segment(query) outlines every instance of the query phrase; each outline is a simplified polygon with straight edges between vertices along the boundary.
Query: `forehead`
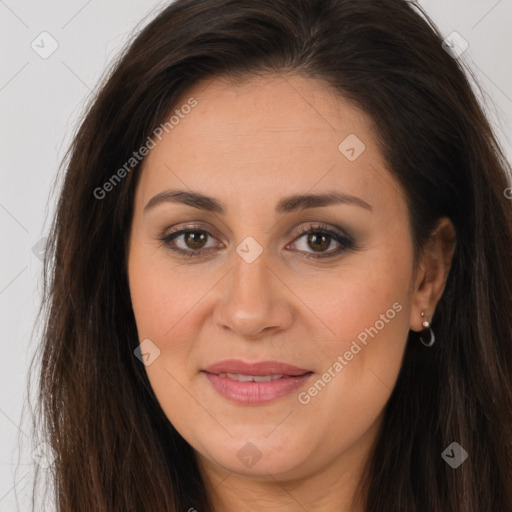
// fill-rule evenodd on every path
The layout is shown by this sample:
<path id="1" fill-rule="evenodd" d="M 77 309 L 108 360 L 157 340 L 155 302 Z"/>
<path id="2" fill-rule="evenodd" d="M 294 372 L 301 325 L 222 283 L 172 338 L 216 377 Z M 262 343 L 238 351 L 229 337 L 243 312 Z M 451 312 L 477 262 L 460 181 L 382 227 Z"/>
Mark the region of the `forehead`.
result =
<path id="1" fill-rule="evenodd" d="M 324 191 L 342 184 L 345 192 L 367 196 L 369 202 L 377 199 L 385 187 L 397 189 L 378 148 L 376 131 L 371 117 L 336 92 L 324 82 L 296 75 L 268 75 L 235 80 L 229 77 L 216 77 L 197 83 L 183 94 L 167 117 L 175 114 L 176 123 L 157 143 L 146 158 L 140 184 L 141 193 L 146 197 L 159 192 L 165 184 L 191 188 L 207 187 L 210 194 L 235 201 L 237 197 L 259 194 L 267 198 L 275 194 L 302 193 L 313 188 Z M 193 109 L 181 108 L 192 100 L 197 102 Z"/>
<path id="2" fill-rule="evenodd" d="M 367 139 L 375 137 L 372 120 L 368 115 L 337 93 L 324 81 L 315 80 L 298 75 L 269 75 L 240 79 L 225 77 L 210 78 L 195 85 L 177 102 L 177 108 L 193 96 L 199 102 L 191 114 L 187 126 L 175 131 L 188 139 L 193 131 L 198 137 L 207 136 L 206 142 L 211 142 L 212 150 L 220 143 L 220 150 L 224 150 L 231 144 L 236 145 L 241 138 L 274 147 L 280 144 L 307 145 L 320 143 L 325 147 L 334 145 L 335 150 L 340 135 L 347 130 L 356 133 Z M 176 132 L 176 141 L 181 140 Z"/>

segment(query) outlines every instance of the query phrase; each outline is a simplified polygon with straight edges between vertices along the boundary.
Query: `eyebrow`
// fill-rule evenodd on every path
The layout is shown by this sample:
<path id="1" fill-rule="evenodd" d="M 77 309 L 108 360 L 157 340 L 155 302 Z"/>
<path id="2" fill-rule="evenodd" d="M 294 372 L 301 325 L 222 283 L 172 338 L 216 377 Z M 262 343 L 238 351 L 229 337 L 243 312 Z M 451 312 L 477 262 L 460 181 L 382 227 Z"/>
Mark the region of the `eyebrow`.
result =
<path id="1" fill-rule="evenodd" d="M 276 207 L 276 212 L 281 213 L 288 213 L 307 209 L 327 206 L 335 204 L 346 204 L 358 206 L 373 212 L 372 206 L 359 197 L 340 192 L 330 192 L 328 193 L 314 194 L 308 193 L 289 196 L 280 200 Z M 184 204 L 199 209 L 224 214 L 225 208 L 221 202 L 213 198 L 197 192 L 180 190 L 165 190 L 152 197 L 144 208 L 144 213 L 160 204 L 167 203 L 173 203 Z"/>

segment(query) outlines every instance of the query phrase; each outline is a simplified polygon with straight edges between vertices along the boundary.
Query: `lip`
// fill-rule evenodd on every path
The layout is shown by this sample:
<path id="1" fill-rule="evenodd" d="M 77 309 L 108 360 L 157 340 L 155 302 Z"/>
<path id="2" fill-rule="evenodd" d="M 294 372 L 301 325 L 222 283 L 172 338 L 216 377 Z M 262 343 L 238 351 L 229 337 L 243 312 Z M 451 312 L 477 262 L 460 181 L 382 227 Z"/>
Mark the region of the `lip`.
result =
<path id="1" fill-rule="evenodd" d="M 302 369 L 292 365 L 275 361 L 264 361 L 253 363 L 247 363 L 240 360 L 231 359 L 222 361 L 209 366 L 202 371 L 216 392 L 225 398 L 236 403 L 250 405 L 259 405 L 268 403 L 290 394 L 302 386 L 313 374 L 311 370 Z M 218 374 L 230 373 L 259 376 L 270 375 L 283 375 L 280 379 L 264 382 L 245 382 L 233 380 L 226 376 Z"/>
<path id="2" fill-rule="evenodd" d="M 231 373 L 260 376 L 267 375 L 282 375 L 290 377 L 299 376 L 311 371 L 288 364 L 276 361 L 264 361 L 249 363 L 243 361 L 239 359 L 228 359 L 213 364 L 202 370 L 211 374 Z"/>

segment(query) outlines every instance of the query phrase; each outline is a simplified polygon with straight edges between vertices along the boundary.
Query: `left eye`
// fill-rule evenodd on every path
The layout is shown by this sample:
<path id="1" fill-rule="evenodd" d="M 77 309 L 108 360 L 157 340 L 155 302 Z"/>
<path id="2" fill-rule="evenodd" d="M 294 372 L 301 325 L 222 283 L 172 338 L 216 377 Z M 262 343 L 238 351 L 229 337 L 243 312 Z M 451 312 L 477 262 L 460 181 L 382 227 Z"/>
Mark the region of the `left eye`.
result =
<path id="1" fill-rule="evenodd" d="M 328 257 L 339 253 L 346 249 L 350 248 L 352 245 L 351 241 L 347 238 L 337 233 L 313 228 L 313 229 L 310 228 L 295 239 L 295 241 L 290 244 L 300 251 L 306 253 L 308 257 Z"/>

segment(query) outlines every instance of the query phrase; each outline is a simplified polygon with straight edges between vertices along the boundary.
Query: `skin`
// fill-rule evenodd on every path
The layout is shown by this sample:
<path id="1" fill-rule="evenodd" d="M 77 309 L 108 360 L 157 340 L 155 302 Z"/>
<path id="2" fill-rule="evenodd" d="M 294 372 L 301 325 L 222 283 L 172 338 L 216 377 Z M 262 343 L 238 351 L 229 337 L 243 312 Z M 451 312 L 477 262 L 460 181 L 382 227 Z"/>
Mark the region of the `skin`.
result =
<path id="1" fill-rule="evenodd" d="M 397 379 L 409 330 L 423 331 L 421 312 L 432 315 L 443 290 L 453 252 L 453 226 L 444 218 L 415 266 L 405 195 L 378 149 L 376 132 L 370 117 L 319 81 L 291 74 L 232 80 L 218 77 L 197 83 L 176 105 L 184 105 L 189 97 L 196 98 L 199 104 L 148 153 L 137 187 L 129 243 L 128 267 L 131 296 L 140 341 L 150 338 L 161 354 L 144 368 L 165 415 L 194 450 L 217 510 L 292 511 L 362 511 L 355 491 L 377 436 L 384 409 Z M 234 357 L 247 361 L 278 360 L 314 371 L 313 380 L 299 392 L 306 390 L 348 349 L 359 334 L 377 322 L 397 302 L 401 308 L 307 405 L 299 402 L 297 391 L 265 405 L 241 405 L 228 401 L 214 390 L 200 370 L 217 361 Z M 286 195 L 334 191 L 354 195 L 371 205 L 371 210 L 355 204 L 337 204 L 278 214 L 274 207 Z M 144 210 L 151 198 L 167 189 L 194 190 L 222 202 L 226 212 L 214 213 L 181 203 L 165 202 Z M 334 253 L 341 245 L 331 237 L 325 245 L 300 233 L 300 229 L 321 223 L 352 235 L 356 246 L 324 259 L 307 259 L 307 254 Z M 337 147 L 349 134 L 355 134 L 367 147 L 354 162 L 347 159 Z M 165 245 L 159 238 L 190 225 L 210 233 L 203 242 L 181 236 Z M 235 250 L 250 235 L 263 249 L 258 258 L 249 264 Z M 236 453 L 250 441 L 262 456 L 251 468 L 241 462 Z M 202 257 L 186 258 L 169 249 L 173 244 L 186 251 L 204 250 Z"/>

